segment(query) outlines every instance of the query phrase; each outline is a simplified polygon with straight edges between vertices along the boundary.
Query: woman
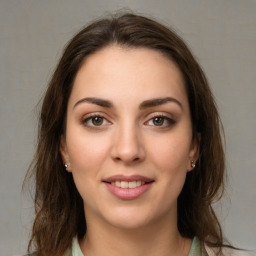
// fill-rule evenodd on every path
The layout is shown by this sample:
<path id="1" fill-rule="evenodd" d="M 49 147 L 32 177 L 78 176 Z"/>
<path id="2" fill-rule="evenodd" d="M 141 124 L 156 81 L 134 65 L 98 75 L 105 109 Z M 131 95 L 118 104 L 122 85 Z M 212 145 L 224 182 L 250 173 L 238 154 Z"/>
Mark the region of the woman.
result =
<path id="1" fill-rule="evenodd" d="M 224 245 L 221 227 L 212 207 L 212 202 L 217 200 L 222 196 L 225 164 L 221 134 L 221 122 L 208 83 L 202 70 L 183 41 L 172 31 L 160 24 L 147 18 L 131 14 L 124 14 L 113 18 L 100 20 L 86 27 L 73 38 L 67 46 L 49 84 L 42 106 L 39 129 L 38 148 L 30 172 L 35 178 L 35 209 L 36 215 L 28 248 L 38 256 L 49 255 L 94 255 L 195 255 L 220 254 Z"/>

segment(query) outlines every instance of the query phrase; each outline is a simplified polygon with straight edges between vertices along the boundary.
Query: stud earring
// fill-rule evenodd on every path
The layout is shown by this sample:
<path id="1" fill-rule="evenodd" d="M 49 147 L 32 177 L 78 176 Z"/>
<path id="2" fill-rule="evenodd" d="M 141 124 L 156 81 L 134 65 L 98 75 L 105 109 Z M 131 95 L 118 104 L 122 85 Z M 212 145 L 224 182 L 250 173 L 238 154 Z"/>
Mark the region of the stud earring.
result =
<path id="1" fill-rule="evenodd" d="M 191 161 L 191 166 L 193 169 L 197 166 L 196 165 L 192 159 Z"/>
<path id="2" fill-rule="evenodd" d="M 68 164 L 66 163 L 65 162 L 64 166 L 67 170 L 68 167 Z"/>

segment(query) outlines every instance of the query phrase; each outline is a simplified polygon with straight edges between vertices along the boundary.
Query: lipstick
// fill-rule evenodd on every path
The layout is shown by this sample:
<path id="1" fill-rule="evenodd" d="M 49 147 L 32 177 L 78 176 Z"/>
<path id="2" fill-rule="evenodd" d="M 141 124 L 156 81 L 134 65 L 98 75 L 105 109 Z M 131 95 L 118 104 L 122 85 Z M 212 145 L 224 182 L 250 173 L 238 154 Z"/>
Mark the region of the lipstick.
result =
<path id="1" fill-rule="evenodd" d="M 115 175 L 103 180 L 104 183 L 109 191 L 115 196 L 120 199 L 126 200 L 130 200 L 135 199 L 141 196 L 147 191 L 150 189 L 154 181 L 153 179 L 144 176 L 138 175 L 124 176 L 126 175 Z"/>

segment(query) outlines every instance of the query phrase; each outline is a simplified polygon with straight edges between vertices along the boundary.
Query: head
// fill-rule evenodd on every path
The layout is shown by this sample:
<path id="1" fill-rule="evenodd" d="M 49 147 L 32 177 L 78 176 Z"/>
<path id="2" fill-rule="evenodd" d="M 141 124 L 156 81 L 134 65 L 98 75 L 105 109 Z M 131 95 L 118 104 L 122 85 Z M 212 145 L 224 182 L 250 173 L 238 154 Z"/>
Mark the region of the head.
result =
<path id="1" fill-rule="evenodd" d="M 178 229 L 182 236 L 190 238 L 197 236 L 203 241 L 211 245 L 221 246 L 223 242 L 221 228 L 212 208 L 211 203 L 220 196 L 223 188 L 224 164 L 224 155 L 220 132 L 221 125 L 213 97 L 204 74 L 199 65 L 185 44 L 176 33 L 160 24 L 147 18 L 130 14 L 127 14 L 97 21 L 80 31 L 67 45 L 50 82 L 43 102 L 40 120 L 38 146 L 33 169 L 36 180 L 36 194 L 35 198 L 36 212 L 36 217 L 33 228 L 32 239 L 35 239 L 38 252 L 45 252 L 55 250 L 55 255 L 62 253 L 66 250 L 75 234 L 82 238 L 86 231 L 86 223 L 84 217 L 83 201 L 77 190 L 71 173 L 66 171 L 60 151 L 61 142 L 66 135 L 67 115 L 68 104 L 75 80 L 85 61 L 94 54 L 115 45 L 125 49 L 143 49 L 152 50 L 161 54 L 172 62 L 179 71 L 181 75 L 189 107 L 191 124 L 191 131 L 192 141 L 198 145 L 198 154 L 195 168 L 186 175 L 185 183 L 178 198 Z M 54 224 L 55 232 L 51 230 Z"/>

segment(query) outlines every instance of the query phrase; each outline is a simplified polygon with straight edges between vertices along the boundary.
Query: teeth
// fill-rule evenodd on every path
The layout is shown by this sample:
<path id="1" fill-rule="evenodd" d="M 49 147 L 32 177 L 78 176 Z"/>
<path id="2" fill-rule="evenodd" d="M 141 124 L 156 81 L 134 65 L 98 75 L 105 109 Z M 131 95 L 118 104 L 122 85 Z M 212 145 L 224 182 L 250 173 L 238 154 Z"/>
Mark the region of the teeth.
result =
<path id="1" fill-rule="evenodd" d="M 136 186 L 136 181 L 130 181 L 132 182 L 128 182 L 128 187 L 131 188 L 135 188 Z"/>
<path id="2" fill-rule="evenodd" d="M 145 184 L 145 182 L 143 181 L 128 181 L 130 182 L 124 181 L 114 181 L 116 182 L 111 182 L 111 184 L 121 188 L 135 188 Z"/>
<path id="3" fill-rule="evenodd" d="M 128 188 L 129 184 L 129 182 L 123 181 L 121 181 L 121 188 Z"/>

